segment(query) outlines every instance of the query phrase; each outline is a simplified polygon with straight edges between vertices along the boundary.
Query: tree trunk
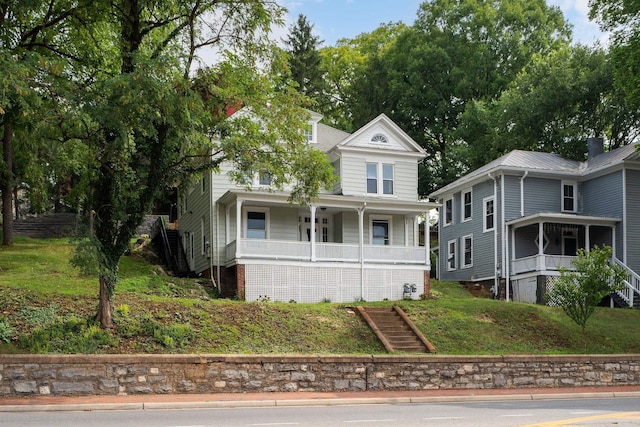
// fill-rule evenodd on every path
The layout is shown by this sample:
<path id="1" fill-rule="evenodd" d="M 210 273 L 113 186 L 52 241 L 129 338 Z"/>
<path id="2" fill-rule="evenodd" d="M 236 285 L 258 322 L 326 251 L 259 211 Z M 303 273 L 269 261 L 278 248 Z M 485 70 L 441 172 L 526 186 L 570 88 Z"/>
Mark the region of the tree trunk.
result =
<path id="1" fill-rule="evenodd" d="M 6 114 L 4 120 L 3 145 L 3 157 L 6 169 L 2 178 L 2 207 L 3 229 L 3 245 L 13 245 L 13 199 L 13 167 L 12 163 L 13 159 L 12 141 L 13 133 L 13 126 L 11 118 Z"/>
<path id="2" fill-rule="evenodd" d="M 107 283 L 108 279 L 101 274 L 99 280 L 100 284 L 99 301 L 96 317 L 96 319 L 100 324 L 102 328 L 106 329 L 110 329 L 113 327 L 112 318 L 112 304 L 110 296 L 113 293 L 109 291 L 109 284 Z"/>

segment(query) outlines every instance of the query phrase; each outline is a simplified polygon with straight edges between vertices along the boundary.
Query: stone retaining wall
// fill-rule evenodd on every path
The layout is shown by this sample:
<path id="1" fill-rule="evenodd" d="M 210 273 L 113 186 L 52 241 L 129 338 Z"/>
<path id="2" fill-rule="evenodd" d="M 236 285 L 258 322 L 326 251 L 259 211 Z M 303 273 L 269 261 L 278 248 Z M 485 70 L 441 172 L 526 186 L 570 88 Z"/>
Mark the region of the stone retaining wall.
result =
<path id="1" fill-rule="evenodd" d="M 0 355 L 0 396 L 29 395 L 55 395 L 211 393 L 317 391 L 410 390 L 427 389 L 463 389 L 591 386 L 640 385 L 640 355 L 456 356 L 423 355 L 415 356 L 323 356 L 245 355 Z"/>

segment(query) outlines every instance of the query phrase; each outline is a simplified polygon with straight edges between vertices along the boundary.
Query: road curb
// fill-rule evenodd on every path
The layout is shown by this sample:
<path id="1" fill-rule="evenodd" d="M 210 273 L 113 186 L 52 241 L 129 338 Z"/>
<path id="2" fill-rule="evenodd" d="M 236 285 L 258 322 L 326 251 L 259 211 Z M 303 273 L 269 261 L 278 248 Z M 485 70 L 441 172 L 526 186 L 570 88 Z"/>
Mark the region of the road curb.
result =
<path id="1" fill-rule="evenodd" d="M 640 397 L 640 390 L 630 392 L 595 392 L 573 393 L 504 394 L 433 396 L 405 397 L 369 397 L 278 399 L 235 400 L 219 401 L 212 400 L 192 401 L 156 402 L 55 403 L 45 404 L 18 404 L 0 405 L 0 412 L 42 412 L 65 411 L 98 411 L 121 410 L 161 410 L 194 409 L 247 408 L 270 407 L 323 406 L 376 405 L 442 403 L 467 402 L 512 401 L 537 400 L 586 399 L 609 398 L 635 398 Z"/>
<path id="2" fill-rule="evenodd" d="M 96 411 L 119 410 L 144 410 L 144 403 L 90 403 L 88 404 L 47 404 L 25 405 L 0 405 L 0 413 L 5 412 L 38 412 L 71 411 Z"/>

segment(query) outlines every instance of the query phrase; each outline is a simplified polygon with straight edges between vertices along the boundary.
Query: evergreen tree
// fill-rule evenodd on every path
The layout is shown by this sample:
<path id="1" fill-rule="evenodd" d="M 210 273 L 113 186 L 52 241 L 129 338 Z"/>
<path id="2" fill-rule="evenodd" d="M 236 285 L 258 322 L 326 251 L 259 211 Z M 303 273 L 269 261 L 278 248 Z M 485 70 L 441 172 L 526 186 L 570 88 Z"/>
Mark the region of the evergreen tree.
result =
<path id="1" fill-rule="evenodd" d="M 299 92 L 310 98 L 314 104 L 314 108 L 322 112 L 327 106 L 324 81 L 323 77 L 324 73 L 321 64 L 321 56 L 318 49 L 322 42 L 319 37 L 312 34 L 313 26 L 304 15 L 300 14 L 296 23 L 290 29 L 289 37 L 284 41 L 288 48 L 287 52 L 289 55 L 289 63 L 293 80 L 297 83 Z"/>

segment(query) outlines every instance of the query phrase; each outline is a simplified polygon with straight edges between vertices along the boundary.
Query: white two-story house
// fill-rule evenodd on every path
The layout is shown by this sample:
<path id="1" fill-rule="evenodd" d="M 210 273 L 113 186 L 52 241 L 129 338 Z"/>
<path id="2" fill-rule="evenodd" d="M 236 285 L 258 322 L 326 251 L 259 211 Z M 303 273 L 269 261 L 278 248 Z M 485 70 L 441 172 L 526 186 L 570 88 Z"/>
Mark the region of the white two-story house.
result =
<path id="1" fill-rule="evenodd" d="M 349 134 L 320 123 L 321 116 L 313 113 L 307 133 L 308 143 L 327 155 L 339 179 L 332 190 L 323 192 L 308 206 L 290 205 L 288 191 L 272 191 L 268 174 L 257 175 L 252 190 L 235 184 L 228 178 L 229 165 L 224 165 L 219 173 L 206 174 L 198 184 L 179 196 L 178 228 L 191 272 L 214 278 L 223 294 L 251 301 L 341 302 L 393 300 L 403 299 L 407 284 L 413 298 L 428 292 L 430 264 L 428 238 L 424 247 L 419 245 L 419 223 L 436 204 L 418 199 L 418 164 L 425 156 L 424 150 L 384 114 L 379 116 L 354 133 Z"/>

